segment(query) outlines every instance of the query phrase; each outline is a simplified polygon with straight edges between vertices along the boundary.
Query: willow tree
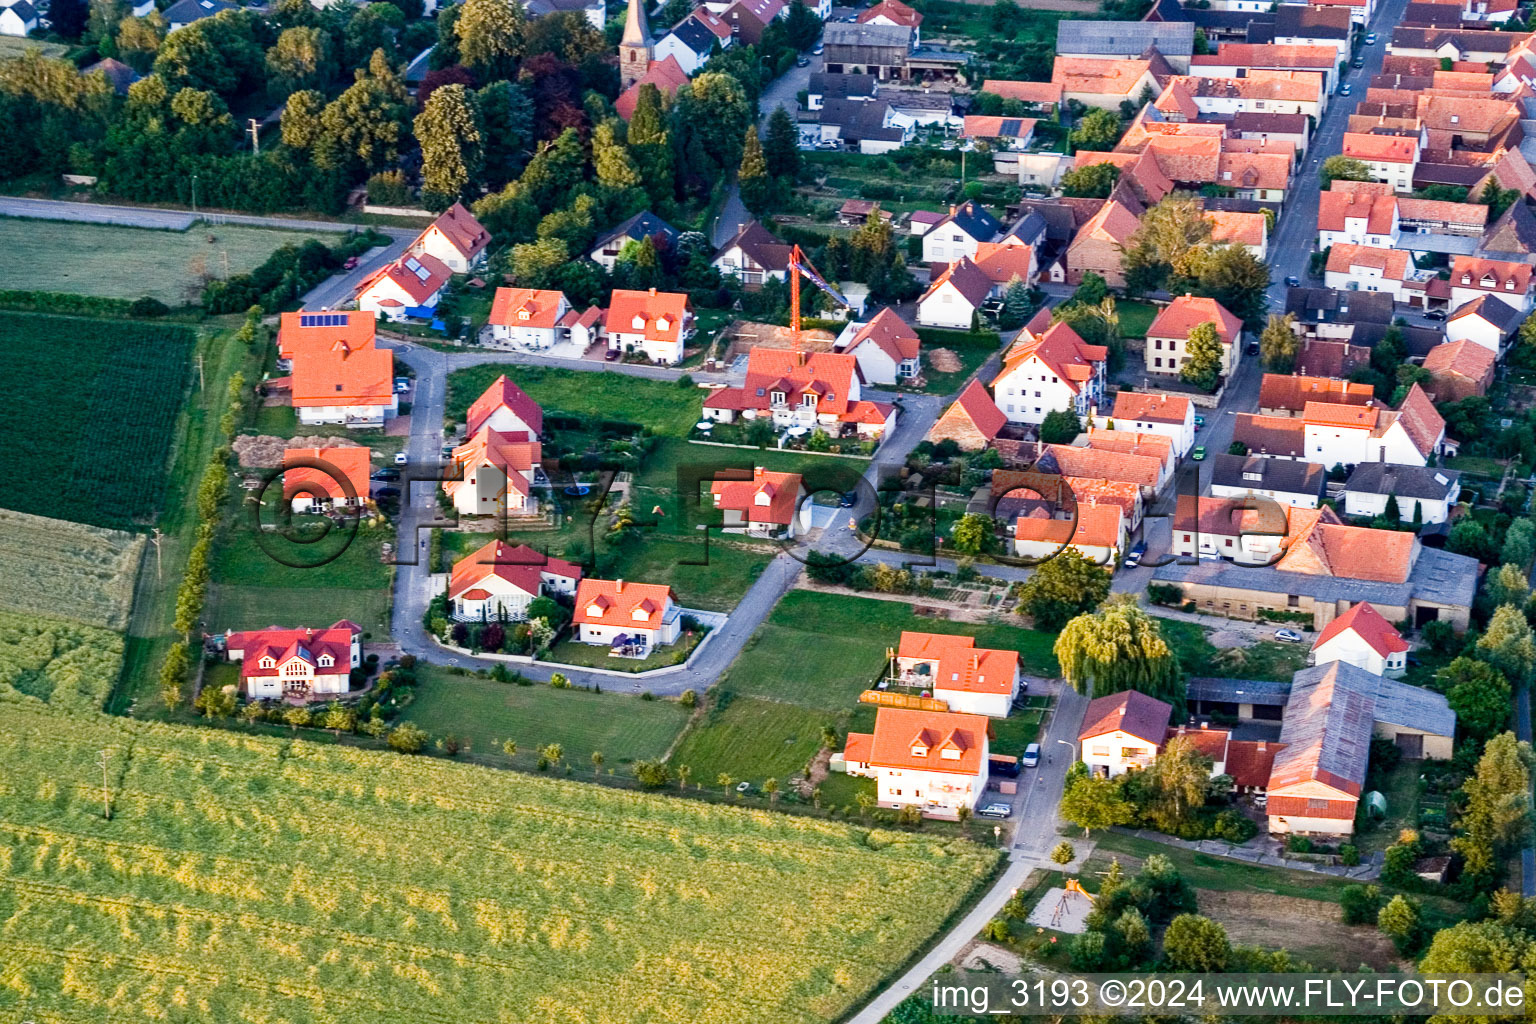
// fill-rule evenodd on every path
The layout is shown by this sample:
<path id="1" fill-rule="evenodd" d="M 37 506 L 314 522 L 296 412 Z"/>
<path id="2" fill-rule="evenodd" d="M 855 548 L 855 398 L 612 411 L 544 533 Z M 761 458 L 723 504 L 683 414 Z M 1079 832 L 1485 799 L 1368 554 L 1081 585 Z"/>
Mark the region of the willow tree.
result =
<path id="1" fill-rule="evenodd" d="M 1096 612 L 1077 616 L 1065 625 L 1053 648 L 1067 682 L 1078 692 L 1101 696 L 1133 689 L 1181 708 L 1184 694 L 1183 679 L 1177 657 L 1162 636 L 1157 621 L 1129 600 L 1114 601 Z"/>

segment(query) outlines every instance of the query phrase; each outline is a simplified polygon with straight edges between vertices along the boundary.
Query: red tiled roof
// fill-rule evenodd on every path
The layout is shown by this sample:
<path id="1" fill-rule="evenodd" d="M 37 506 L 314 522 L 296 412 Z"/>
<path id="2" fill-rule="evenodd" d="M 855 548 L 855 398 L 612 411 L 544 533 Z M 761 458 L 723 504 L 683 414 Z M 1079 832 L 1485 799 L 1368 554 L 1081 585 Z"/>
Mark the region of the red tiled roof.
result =
<path id="1" fill-rule="evenodd" d="M 1312 646 L 1314 652 L 1346 631 L 1352 631 L 1382 657 L 1408 650 L 1409 646 L 1394 626 L 1389 622 L 1368 602 L 1360 602 L 1341 615 L 1334 618 L 1322 631 Z"/>
<path id="2" fill-rule="evenodd" d="M 1237 412 L 1235 416 L 1233 439 L 1246 445 L 1252 454 L 1298 457 L 1305 453 L 1305 423 L 1298 418 L 1278 417 Z"/>
<path id="3" fill-rule="evenodd" d="M 1187 339 L 1191 330 L 1202 323 L 1213 323 L 1224 346 L 1232 344 L 1242 332 L 1242 321 L 1214 299 L 1186 294 L 1176 298 L 1157 315 L 1147 332 L 1149 338 L 1165 338 Z"/>
<path id="4" fill-rule="evenodd" d="M 1523 296 L 1531 289 L 1532 267 L 1528 264 L 1476 258 L 1468 256 L 1457 256 L 1452 264 L 1450 282 L 1455 287 L 1474 288 L 1507 294 Z"/>
<path id="5" fill-rule="evenodd" d="M 1011 694 L 1018 669 L 1019 655 L 1016 651 L 975 647 L 975 637 L 952 634 L 937 634 L 903 631 L 899 641 L 898 658 L 936 663 L 930 676 L 932 688 L 986 694 Z"/>
<path id="6" fill-rule="evenodd" d="M 369 347 L 355 351 L 328 350 L 295 356 L 292 377 L 292 403 L 295 408 L 341 406 L 389 406 L 393 399 L 393 356 L 391 350 Z"/>
<path id="7" fill-rule="evenodd" d="M 379 281 L 389 279 L 417 305 L 421 305 L 446 284 L 452 275 L 451 270 L 441 261 L 428 253 L 414 254 L 407 253 L 395 261 L 379 269 L 363 281 L 356 294 L 361 295 L 368 293 Z"/>
<path id="8" fill-rule="evenodd" d="M 488 322 L 493 325 L 541 328 L 552 328 L 557 325 L 565 299 L 561 291 L 502 287 L 496 290 Z"/>
<path id="9" fill-rule="evenodd" d="M 674 95 L 679 88 L 688 82 L 688 76 L 674 56 L 669 56 L 660 61 L 651 61 L 645 74 L 620 94 L 614 103 L 615 112 L 627 122 L 633 115 L 641 87 L 647 84 L 655 85 L 664 99 Z"/>
<path id="10" fill-rule="evenodd" d="M 978 244 L 976 255 L 973 262 L 994 284 L 1006 286 L 1016 279 L 1027 282 L 1033 269 L 1034 255 L 1031 246 L 1015 243 L 999 243 L 983 242 Z"/>
<path id="11" fill-rule="evenodd" d="M 1119 546 L 1122 534 L 1123 510 L 1118 504 L 1078 504 L 1074 519 L 1062 520 L 1021 516 L 1015 522 L 1014 540 L 1040 542 L 1064 546 L 1069 544 L 1079 548 L 1098 548 L 1113 549 Z"/>
<path id="12" fill-rule="evenodd" d="M 1065 321 L 1058 321 L 1043 333 L 1032 337 L 1021 337 L 1006 355 L 999 377 L 1006 376 L 1032 358 L 1037 359 L 1066 384 L 1075 394 L 1080 390 L 1079 386 L 1093 380 L 1098 367 L 1108 359 L 1107 347 L 1087 344 Z"/>
<path id="13" fill-rule="evenodd" d="M 1266 409 L 1284 409 L 1300 413 L 1309 402 L 1323 402 L 1340 405 L 1361 406 L 1372 404 L 1374 397 L 1373 388 L 1368 384 L 1314 376 L 1265 373 L 1261 381 L 1259 407 Z"/>
<path id="14" fill-rule="evenodd" d="M 469 481 L 474 478 L 474 471 L 483 466 L 494 467 L 505 476 L 508 489 L 527 496 L 531 489 L 526 475 L 542 462 L 542 447 L 540 443 L 528 439 L 524 432 L 505 433 L 485 427 L 473 435 L 463 444 L 453 448 L 451 457 L 458 472 L 458 479 L 447 479 L 442 482 L 443 491 L 452 498 Z"/>
<path id="15" fill-rule="evenodd" d="M 1060 85 L 1052 82 L 1033 82 L 987 79 L 982 84 L 981 91 L 1000 96 L 1004 99 L 1015 99 L 1026 103 L 1049 104 L 1060 104 L 1062 89 Z"/>
<path id="16" fill-rule="evenodd" d="M 877 710 L 876 722 L 867 764 L 885 767 L 971 776 L 980 775 L 985 769 L 984 759 L 987 749 L 988 720 L 984 716 L 897 708 L 882 707 Z"/>
<path id="17" fill-rule="evenodd" d="M 359 446 L 284 449 L 284 498 L 291 500 L 300 494 L 307 494 L 314 498 L 327 497 L 335 500 L 368 499 L 370 492 L 371 454 L 370 448 Z M 310 466 L 289 466 L 300 460 L 318 460 L 332 468 L 328 471 Z"/>
<path id="18" fill-rule="evenodd" d="M 676 601 L 670 586 L 587 578 L 579 583 L 575 602 L 574 623 L 616 626 L 625 628 L 656 629 L 662 625 L 668 601 Z"/>
<path id="19" fill-rule="evenodd" d="M 1343 136 L 1342 155 L 1368 162 L 1416 163 L 1418 156 L 1417 138 L 1346 132 Z"/>
<path id="20" fill-rule="evenodd" d="M 1084 741 L 1100 735 L 1121 731 L 1160 746 L 1166 735 L 1173 706 L 1137 691 L 1124 691 L 1119 693 L 1094 699 L 1088 704 L 1078 739 Z"/>
<path id="21" fill-rule="evenodd" d="M 1408 279 L 1410 252 L 1400 249 L 1388 249 L 1344 243 L 1336 243 L 1330 248 L 1325 270 L 1329 272 L 1349 274 L 1356 267 L 1378 270 L 1383 278 L 1400 282 Z"/>
<path id="22" fill-rule="evenodd" d="M 1080 448 L 1063 445 L 1047 445 L 1045 451 L 1050 455 L 1063 476 L 1131 483 L 1144 487 L 1156 487 L 1162 476 L 1164 463 L 1156 457 L 1100 449 Z"/>
<path id="23" fill-rule="evenodd" d="M 914 27 L 922 25 L 923 15 L 900 0 L 881 0 L 881 2 L 861 12 L 858 16 L 858 23 L 864 24 L 882 17 L 899 26 Z"/>
<path id="24" fill-rule="evenodd" d="M 979 380 L 973 379 L 935 425 L 935 429 L 950 417 L 963 417 L 969 420 L 981 435 L 989 441 L 996 437 L 1007 422 L 1006 416 L 998 407 Z"/>
<path id="25" fill-rule="evenodd" d="M 488 246 L 491 235 L 461 203 L 456 202 L 441 214 L 417 240 L 413 247 L 420 244 L 427 233 L 435 229 L 468 260 L 472 260 Z"/>
<path id="26" fill-rule="evenodd" d="M 327 312 L 320 314 L 297 311 L 281 313 L 277 339 L 280 358 L 291 359 L 300 354 L 333 349 L 354 350 L 375 347 L 377 317 L 370 313 L 356 312 Z"/>
<path id="27" fill-rule="evenodd" d="M 1122 390 L 1117 395 L 1112 414 L 1113 419 L 1122 420 L 1156 422 L 1181 425 L 1188 421 L 1191 405 L 1188 397 Z"/>
<path id="28" fill-rule="evenodd" d="M 1373 406 L 1353 405 L 1320 401 L 1307 401 L 1303 407 L 1302 419 L 1305 424 L 1314 424 L 1346 428 L 1371 429 L 1375 427 L 1379 416 L 1379 410 Z"/>
<path id="29" fill-rule="evenodd" d="M 783 526 L 791 524 L 796 513 L 802 482 L 801 474 L 766 471 L 763 467 L 755 467 L 751 480 L 716 480 L 710 485 L 716 508 L 741 512 L 747 522 L 773 524 Z"/>
<path id="30" fill-rule="evenodd" d="M 1366 223 L 1365 229 L 1368 233 L 1383 235 L 1391 233 L 1397 206 L 1396 195 L 1382 195 L 1350 190 L 1326 191 L 1319 196 L 1318 229 L 1325 231 L 1345 231 L 1347 219 L 1363 219 Z"/>
<path id="31" fill-rule="evenodd" d="M 899 365 L 903 360 L 919 358 L 920 341 L 914 328 L 909 325 L 892 309 L 887 307 L 857 331 L 844 351 L 852 353 L 862 344 L 868 343 L 877 347 Z"/>
<path id="32" fill-rule="evenodd" d="M 339 623 L 327 629 L 281 629 L 276 627 L 260 630 L 233 632 L 226 637 L 226 652 L 241 652 L 241 679 L 279 676 L 284 665 L 296 659 L 307 663 L 311 668 L 324 674 L 348 675 L 351 668 L 351 648 L 355 633 L 350 623 Z M 259 664 L 264 657 L 271 657 L 275 663 L 265 668 Z M 330 666 L 320 666 L 320 661 L 328 656 L 331 661 Z"/>
<path id="33" fill-rule="evenodd" d="M 498 578 L 533 596 L 539 596 L 542 573 L 575 580 L 581 580 L 582 570 L 575 564 L 546 555 L 526 545 L 511 545 L 499 540 L 493 540 L 455 562 L 450 577 L 448 595 L 450 599 L 462 596 L 471 600 L 482 600 L 491 594 L 478 585 L 491 578 Z M 482 596 L 474 597 L 477 588 Z"/>
<path id="34" fill-rule="evenodd" d="M 1413 383 L 1398 410 L 1398 420 L 1421 455 L 1428 457 L 1434 450 L 1445 430 L 1445 422 L 1419 383 Z"/>
<path id="35" fill-rule="evenodd" d="M 1276 742 L 1231 740 L 1227 744 L 1226 773 L 1237 787 L 1267 787 L 1272 770 L 1274 758 L 1284 745 Z"/>
<path id="36" fill-rule="evenodd" d="M 1432 348 L 1425 358 L 1423 368 L 1432 374 L 1453 374 L 1475 381 L 1481 381 L 1488 377 L 1496 364 L 1496 356 L 1493 351 L 1475 342 L 1467 340 L 1443 343 Z"/>
<path id="37" fill-rule="evenodd" d="M 542 433 L 542 408 L 504 374 L 497 378 L 470 406 L 466 414 L 466 427 L 469 434 L 477 433 L 486 420 L 499 409 L 505 408 L 512 412 L 519 420 L 529 425 L 535 435 Z"/>
<path id="38" fill-rule="evenodd" d="M 937 292 L 945 284 L 952 286 L 973 307 L 980 306 L 992 289 L 994 281 L 969 258 L 963 256 L 958 260 L 949 264 L 931 284 L 919 301 L 919 303 Z"/>
<path id="39" fill-rule="evenodd" d="M 626 334 L 643 333 L 647 341 L 678 342 L 688 314 L 688 296 L 681 293 L 614 289 L 610 295 L 610 301 L 605 320 L 605 328 L 609 334 L 620 333 Z M 643 320 L 643 327 L 637 329 L 633 323 L 638 318 Z"/>
<path id="40" fill-rule="evenodd" d="M 1178 738 L 1189 744 L 1197 754 L 1210 759 L 1214 765 L 1224 764 L 1227 759 L 1230 737 L 1229 731 L 1214 729 L 1197 729 L 1180 726 L 1168 728 L 1163 748 Z"/>

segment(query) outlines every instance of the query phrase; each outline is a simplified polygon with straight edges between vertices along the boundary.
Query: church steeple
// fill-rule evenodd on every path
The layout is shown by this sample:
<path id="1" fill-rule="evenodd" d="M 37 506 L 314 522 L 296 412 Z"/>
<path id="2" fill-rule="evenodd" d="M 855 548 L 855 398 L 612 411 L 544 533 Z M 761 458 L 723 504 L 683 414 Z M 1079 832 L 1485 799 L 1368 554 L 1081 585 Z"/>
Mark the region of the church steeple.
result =
<path id="1" fill-rule="evenodd" d="M 644 4 L 646 0 L 629 0 L 623 34 L 619 47 L 619 56 L 621 87 L 626 89 L 646 73 L 653 57 L 653 45 Z"/>

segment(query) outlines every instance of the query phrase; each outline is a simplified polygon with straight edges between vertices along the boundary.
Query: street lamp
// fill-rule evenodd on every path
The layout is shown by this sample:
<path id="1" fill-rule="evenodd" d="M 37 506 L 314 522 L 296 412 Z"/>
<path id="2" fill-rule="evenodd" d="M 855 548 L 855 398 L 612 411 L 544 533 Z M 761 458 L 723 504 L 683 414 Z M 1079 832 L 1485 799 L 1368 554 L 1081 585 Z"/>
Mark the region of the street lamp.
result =
<path id="1" fill-rule="evenodd" d="M 1080 759 L 1078 755 L 1077 744 L 1073 741 L 1059 739 L 1055 741 L 1059 744 L 1068 746 L 1072 753 L 1072 764 Z"/>

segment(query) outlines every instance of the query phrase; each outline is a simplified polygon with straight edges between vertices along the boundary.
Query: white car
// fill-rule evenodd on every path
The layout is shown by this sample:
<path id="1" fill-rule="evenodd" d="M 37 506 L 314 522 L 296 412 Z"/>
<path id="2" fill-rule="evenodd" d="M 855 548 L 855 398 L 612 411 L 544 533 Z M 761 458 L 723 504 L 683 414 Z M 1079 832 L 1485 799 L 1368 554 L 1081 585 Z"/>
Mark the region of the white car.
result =
<path id="1" fill-rule="evenodd" d="M 1280 641 L 1292 643 L 1301 643 L 1305 642 L 1304 637 L 1297 632 L 1289 629 L 1282 628 L 1277 630 L 1274 635 L 1275 639 Z"/>
<path id="2" fill-rule="evenodd" d="M 406 452 L 402 451 L 396 453 L 394 456 L 394 463 L 397 465 L 404 465 L 408 463 L 409 458 Z"/>

